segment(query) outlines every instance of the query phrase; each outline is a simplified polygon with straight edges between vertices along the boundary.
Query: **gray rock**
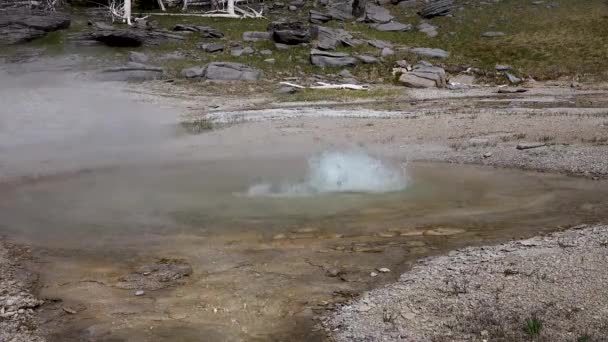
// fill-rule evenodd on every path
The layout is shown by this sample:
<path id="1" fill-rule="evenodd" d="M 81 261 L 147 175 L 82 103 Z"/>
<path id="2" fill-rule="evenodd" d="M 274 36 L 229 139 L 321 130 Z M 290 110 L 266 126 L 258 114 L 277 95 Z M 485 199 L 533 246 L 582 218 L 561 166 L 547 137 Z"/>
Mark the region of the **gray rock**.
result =
<path id="1" fill-rule="evenodd" d="M 360 55 L 356 57 L 363 62 L 365 64 L 375 64 L 380 63 L 380 60 L 377 58 L 372 56 L 366 55 Z"/>
<path id="2" fill-rule="evenodd" d="M 388 23 L 394 18 L 387 9 L 381 6 L 371 4 L 366 5 L 364 21 L 374 23 Z"/>
<path id="3" fill-rule="evenodd" d="M 487 31 L 489 32 L 483 32 L 481 36 L 486 38 L 499 37 L 505 36 L 505 33 L 503 32 L 491 31 Z"/>
<path id="4" fill-rule="evenodd" d="M 263 55 L 272 55 L 272 51 L 267 49 L 263 49 L 265 50 L 260 50 L 259 53 Z"/>
<path id="5" fill-rule="evenodd" d="M 186 58 L 186 57 L 183 52 L 177 51 L 173 51 L 175 52 L 170 52 L 162 55 L 157 58 L 160 60 L 164 60 L 162 61 L 171 60 L 182 60 Z"/>
<path id="6" fill-rule="evenodd" d="M 203 67 L 193 67 L 189 68 L 186 68 L 181 71 L 181 75 L 186 78 L 196 78 L 203 77 L 205 74 L 205 68 Z"/>
<path id="7" fill-rule="evenodd" d="M 342 81 L 343 83 L 354 84 L 358 84 L 358 82 L 355 78 L 349 77 L 351 78 L 343 78 Z"/>
<path id="8" fill-rule="evenodd" d="M 340 71 L 338 75 L 341 77 L 346 78 L 352 78 L 353 76 L 351 72 L 347 69 L 344 69 Z"/>
<path id="9" fill-rule="evenodd" d="M 280 88 L 275 91 L 278 94 L 293 94 L 297 92 L 298 92 L 298 88 L 293 87 L 285 85 L 281 85 Z"/>
<path id="10" fill-rule="evenodd" d="M 287 50 L 291 47 L 289 45 L 280 43 L 275 43 L 275 48 L 279 50 Z"/>
<path id="11" fill-rule="evenodd" d="M 339 53 L 335 52 L 323 51 L 315 49 L 312 49 L 310 55 L 312 64 L 317 66 L 324 67 L 355 67 L 357 62 L 356 59 L 345 53 Z"/>
<path id="12" fill-rule="evenodd" d="M 242 37 L 243 41 L 250 42 L 254 42 L 268 40 L 271 38 L 271 34 L 269 32 L 257 31 L 247 31 L 245 32 L 244 32 Z"/>
<path id="13" fill-rule="evenodd" d="M 520 142 L 522 143 L 518 143 L 516 147 L 517 150 L 522 150 L 538 148 L 546 146 L 546 143 L 534 142 Z"/>
<path id="14" fill-rule="evenodd" d="M 450 14 L 452 10 L 453 6 L 453 0 L 432 0 L 420 10 L 419 15 L 424 18 L 431 18 L 437 16 L 444 16 Z"/>
<path id="15" fill-rule="evenodd" d="M 210 27 L 205 26 L 201 26 L 181 24 L 178 24 L 173 27 L 173 31 L 180 31 L 193 32 L 200 33 L 203 38 L 221 38 L 225 35 L 220 31 Z"/>
<path id="16" fill-rule="evenodd" d="M 129 52 L 128 60 L 131 62 L 139 63 L 144 64 L 148 62 L 149 61 L 149 57 L 145 54 L 140 52 L 132 51 Z"/>
<path id="17" fill-rule="evenodd" d="M 320 24 L 328 22 L 332 19 L 332 15 L 328 13 L 324 13 L 314 10 L 310 10 L 309 13 L 309 20 L 311 23 Z"/>
<path id="18" fill-rule="evenodd" d="M 507 71 L 510 70 L 511 67 L 508 65 L 501 65 L 499 64 L 495 66 L 495 70 L 501 72 Z"/>
<path id="19" fill-rule="evenodd" d="M 212 80 L 239 80 L 252 81 L 259 80 L 262 75 L 261 71 L 240 63 L 224 62 L 215 62 L 207 64 L 205 75 L 206 78 Z"/>
<path id="20" fill-rule="evenodd" d="M 420 56 L 428 57 L 432 58 L 445 59 L 449 57 L 449 53 L 446 51 L 441 49 L 429 48 L 410 48 L 406 51 L 416 54 Z"/>
<path id="21" fill-rule="evenodd" d="M 372 27 L 380 31 L 399 32 L 411 31 L 413 27 L 412 26 L 411 24 L 405 24 L 397 22 L 391 21 L 393 22 L 372 25 Z"/>
<path id="22" fill-rule="evenodd" d="M 12 14 L 0 12 L 0 46 L 5 45 L 16 44 L 30 41 L 44 36 L 49 32 L 55 31 L 68 28 L 71 23 L 70 18 L 63 14 L 55 13 L 47 15 L 33 15 L 29 13 Z"/>
<path id="23" fill-rule="evenodd" d="M 319 26 L 314 27 L 314 33 L 318 40 L 317 48 L 324 50 L 335 50 L 338 44 L 350 45 L 350 41 L 352 37 L 348 32 L 342 29 L 334 29 L 327 27 Z"/>
<path id="24" fill-rule="evenodd" d="M 273 58 L 269 58 L 264 60 L 265 63 L 273 64 L 277 61 Z"/>
<path id="25" fill-rule="evenodd" d="M 425 22 L 423 22 L 417 26 L 418 31 L 425 33 L 427 36 L 432 38 L 437 36 L 438 34 L 437 27 Z"/>
<path id="26" fill-rule="evenodd" d="M 444 69 L 436 66 L 430 66 L 426 63 L 418 63 L 411 72 L 404 73 L 398 80 L 406 86 L 412 88 L 432 88 L 430 87 L 443 88 L 446 86 L 446 74 Z"/>
<path id="27" fill-rule="evenodd" d="M 397 0 L 394 0 L 390 1 L 394 4 L 395 4 L 400 8 L 404 9 L 409 8 L 413 8 L 417 6 L 417 0 L 405 0 L 401 1 Z"/>
<path id="28" fill-rule="evenodd" d="M 310 28 L 301 22 L 271 22 L 268 27 L 268 31 L 271 32 L 271 37 L 275 42 L 290 45 L 295 45 L 303 43 L 308 43 L 311 39 L 311 32 Z"/>
<path id="29" fill-rule="evenodd" d="M 212 53 L 219 52 L 224 50 L 224 44 L 222 43 L 203 43 L 199 45 L 199 48 L 205 51 L 205 52 Z"/>
<path id="30" fill-rule="evenodd" d="M 381 50 L 381 56 L 383 57 L 387 57 L 395 54 L 394 50 L 393 50 L 390 48 L 386 47 Z"/>
<path id="31" fill-rule="evenodd" d="M 408 68 L 409 66 L 408 62 L 405 60 L 399 60 L 395 62 L 395 65 L 400 68 Z"/>
<path id="32" fill-rule="evenodd" d="M 123 66 L 109 68 L 102 70 L 102 77 L 104 80 L 117 81 L 137 81 L 154 80 L 162 78 L 164 75 L 164 71 L 162 68 L 133 62 L 130 62 Z"/>
<path id="33" fill-rule="evenodd" d="M 388 48 L 392 48 L 393 46 L 393 44 L 389 42 L 381 40 L 368 40 L 367 43 L 372 46 L 379 49 Z"/>
<path id="34" fill-rule="evenodd" d="M 331 6 L 328 10 L 328 14 L 335 20 L 344 21 L 351 20 L 354 18 L 352 14 L 352 10 L 350 6 L 349 5 L 345 3 L 346 4 L 338 4 Z"/>
<path id="35" fill-rule="evenodd" d="M 231 55 L 237 57 L 239 57 L 243 55 L 250 55 L 256 52 L 255 51 L 253 48 L 249 47 L 236 47 L 238 48 L 233 48 L 231 51 Z"/>
<path id="36" fill-rule="evenodd" d="M 298 9 L 298 7 L 291 5 L 288 7 L 288 10 L 293 11 L 297 11 Z"/>
<path id="37" fill-rule="evenodd" d="M 511 84 L 516 85 L 522 82 L 522 79 L 515 76 L 508 72 L 505 72 L 505 75 Z"/>

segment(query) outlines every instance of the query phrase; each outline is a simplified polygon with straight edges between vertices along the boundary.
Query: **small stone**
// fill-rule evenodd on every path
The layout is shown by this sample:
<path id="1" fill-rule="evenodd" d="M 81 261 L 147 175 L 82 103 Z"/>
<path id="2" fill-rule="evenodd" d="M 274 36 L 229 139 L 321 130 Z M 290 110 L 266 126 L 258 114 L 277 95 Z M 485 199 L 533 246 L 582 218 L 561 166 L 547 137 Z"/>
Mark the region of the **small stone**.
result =
<path id="1" fill-rule="evenodd" d="M 291 5 L 287 8 L 291 11 L 297 11 L 298 8 L 295 6 Z"/>
<path id="2" fill-rule="evenodd" d="M 270 59 L 265 59 L 264 62 L 271 64 L 273 64 L 277 61 L 273 58 L 268 58 Z"/>
<path id="3" fill-rule="evenodd" d="M 265 49 L 258 52 L 261 54 L 264 55 L 272 55 L 272 51 L 267 49 Z"/>
<path id="4" fill-rule="evenodd" d="M 377 271 L 381 273 L 389 273 L 392 271 L 388 268 L 384 267 L 382 268 L 378 268 Z"/>
<path id="5" fill-rule="evenodd" d="M 499 64 L 495 66 L 495 70 L 500 72 L 504 72 L 510 70 L 511 67 L 509 65 L 505 65 Z"/>
<path id="6" fill-rule="evenodd" d="M 77 311 L 68 307 L 62 307 L 62 310 L 67 313 L 72 315 L 77 313 Z"/>
<path id="7" fill-rule="evenodd" d="M 353 77 L 352 73 L 348 70 L 346 69 L 344 69 L 340 71 L 338 75 L 344 78 L 351 78 Z"/>
<path id="8" fill-rule="evenodd" d="M 389 56 L 394 55 L 395 51 L 390 48 L 386 47 L 382 49 L 381 54 L 382 57 L 386 57 Z"/>
<path id="9" fill-rule="evenodd" d="M 138 290 L 135 292 L 135 296 L 142 296 L 146 293 L 142 290 Z"/>
<path id="10" fill-rule="evenodd" d="M 506 76 L 510 83 L 516 85 L 522 82 L 522 79 L 515 76 L 510 73 L 506 72 L 505 71 L 505 76 Z"/>
<path id="11" fill-rule="evenodd" d="M 327 276 L 332 277 L 337 277 L 341 273 L 339 269 L 335 268 L 333 268 L 326 270 L 326 272 Z"/>
<path id="12" fill-rule="evenodd" d="M 488 31 L 489 32 L 484 32 L 482 35 L 482 37 L 487 38 L 500 37 L 505 36 L 505 34 L 504 32 Z"/>
<path id="13" fill-rule="evenodd" d="M 273 240 L 277 240 L 286 239 L 286 235 L 284 234 L 278 234 L 274 236 L 273 239 Z M 292 88 L 291 86 L 290 88 Z"/>
<path id="14" fill-rule="evenodd" d="M 491 152 L 487 152 L 483 154 L 483 158 L 489 158 L 493 155 L 492 154 Z"/>
<path id="15" fill-rule="evenodd" d="M 488 336 L 489 334 L 490 333 L 486 330 L 482 330 L 480 334 L 482 335 L 480 336 Z"/>
<path id="16" fill-rule="evenodd" d="M 371 277 L 375 277 L 379 275 L 378 274 L 377 272 L 371 272 L 370 275 Z"/>

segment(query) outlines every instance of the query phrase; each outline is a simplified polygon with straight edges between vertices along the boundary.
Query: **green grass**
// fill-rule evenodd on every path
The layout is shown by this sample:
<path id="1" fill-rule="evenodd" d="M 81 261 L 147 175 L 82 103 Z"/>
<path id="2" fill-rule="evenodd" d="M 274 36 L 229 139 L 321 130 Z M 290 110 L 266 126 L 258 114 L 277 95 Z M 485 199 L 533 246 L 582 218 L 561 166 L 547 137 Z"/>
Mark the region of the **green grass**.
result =
<path id="1" fill-rule="evenodd" d="M 534 317 L 528 319 L 526 319 L 524 329 L 525 333 L 532 338 L 535 339 L 539 337 L 541 333 L 542 329 L 542 322 L 538 319 Z"/>

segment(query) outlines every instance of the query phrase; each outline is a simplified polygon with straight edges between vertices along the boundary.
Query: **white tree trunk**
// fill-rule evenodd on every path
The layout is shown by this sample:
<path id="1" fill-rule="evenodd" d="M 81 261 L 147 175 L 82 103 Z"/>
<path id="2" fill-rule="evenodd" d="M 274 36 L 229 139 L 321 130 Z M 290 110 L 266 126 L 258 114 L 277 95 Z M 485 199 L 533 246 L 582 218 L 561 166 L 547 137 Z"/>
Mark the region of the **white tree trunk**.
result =
<path id="1" fill-rule="evenodd" d="M 124 17 L 126 20 L 128 25 L 131 25 L 131 0 L 124 0 Z"/>
<path id="2" fill-rule="evenodd" d="M 230 15 L 235 15 L 235 1 L 233 0 L 228 0 L 227 3 L 227 13 Z"/>

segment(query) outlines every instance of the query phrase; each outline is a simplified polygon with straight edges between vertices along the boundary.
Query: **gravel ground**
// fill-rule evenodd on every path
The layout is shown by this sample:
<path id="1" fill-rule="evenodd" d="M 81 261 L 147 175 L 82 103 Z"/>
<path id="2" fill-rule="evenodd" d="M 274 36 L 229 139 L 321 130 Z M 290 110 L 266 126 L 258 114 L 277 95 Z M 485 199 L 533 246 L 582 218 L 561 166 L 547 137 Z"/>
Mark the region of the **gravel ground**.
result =
<path id="1" fill-rule="evenodd" d="M 588 341 L 607 341 L 608 317 L 608 226 L 575 227 L 569 230 L 526 240 L 510 242 L 494 246 L 465 248 L 451 252 L 447 255 L 420 260 L 412 270 L 402 275 L 397 283 L 371 291 L 354 301 L 341 307 L 332 315 L 324 318 L 323 325 L 335 341 Z"/>
<path id="2" fill-rule="evenodd" d="M 29 250 L 23 248 L 0 239 L 0 342 L 37 342 L 46 341 L 38 333 L 34 321 L 34 317 L 36 309 L 41 306 L 43 302 L 35 297 L 30 291 L 36 280 L 36 277 L 25 269 L 20 263 L 29 257 Z"/>

